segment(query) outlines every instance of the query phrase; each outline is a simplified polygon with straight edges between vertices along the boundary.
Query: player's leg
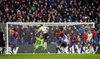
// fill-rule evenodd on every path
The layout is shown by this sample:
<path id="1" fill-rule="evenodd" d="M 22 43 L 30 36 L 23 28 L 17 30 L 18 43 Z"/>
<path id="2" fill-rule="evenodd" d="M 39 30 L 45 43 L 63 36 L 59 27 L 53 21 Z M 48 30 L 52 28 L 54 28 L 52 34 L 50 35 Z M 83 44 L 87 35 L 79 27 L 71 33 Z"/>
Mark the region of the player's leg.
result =
<path id="1" fill-rule="evenodd" d="M 61 54 L 62 52 L 61 48 L 60 50 L 61 42 L 59 41 L 57 45 L 56 43 L 56 52 L 57 54 L 59 50 Z"/>
<path id="2" fill-rule="evenodd" d="M 37 39 L 34 45 L 34 54 L 39 47 L 41 45 L 37 42 L 39 42 L 39 38 L 35 38 Z"/>
<path id="3" fill-rule="evenodd" d="M 12 40 L 11 52 L 14 53 L 13 51 L 15 47 L 16 43 L 16 41 L 14 40 Z"/>
<path id="4" fill-rule="evenodd" d="M 49 33 L 47 33 L 43 34 L 44 43 L 45 42 L 47 42 L 48 34 Z"/>
<path id="5" fill-rule="evenodd" d="M 34 46 L 35 48 L 34 49 L 34 53 L 36 53 L 36 51 L 39 47 L 41 45 L 36 44 L 38 45 Z"/>
<path id="6" fill-rule="evenodd" d="M 50 53 L 47 48 L 47 40 L 48 34 L 46 33 L 44 34 L 43 35 L 44 42 L 43 46 L 44 50 L 46 50 L 47 53 Z"/>
<path id="7" fill-rule="evenodd" d="M 44 42 L 43 46 L 44 50 L 48 53 L 50 53 L 47 48 L 47 42 Z"/>
<path id="8" fill-rule="evenodd" d="M 13 51 L 15 47 L 15 45 L 14 43 L 11 47 L 11 53 L 15 53 Z"/>
<path id="9" fill-rule="evenodd" d="M 61 47 L 62 53 L 64 53 L 64 44 L 62 42 Z"/>
<path id="10" fill-rule="evenodd" d="M 65 51 L 67 44 L 66 43 L 62 43 L 61 45 L 62 53 L 65 53 Z"/>
<path id="11" fill-rule="evenodd" d="M 56 48 L 56 53 L 59 53 L 59 50 L 61 54 L 62 52 L 62 51 L 57 45 Z"/>

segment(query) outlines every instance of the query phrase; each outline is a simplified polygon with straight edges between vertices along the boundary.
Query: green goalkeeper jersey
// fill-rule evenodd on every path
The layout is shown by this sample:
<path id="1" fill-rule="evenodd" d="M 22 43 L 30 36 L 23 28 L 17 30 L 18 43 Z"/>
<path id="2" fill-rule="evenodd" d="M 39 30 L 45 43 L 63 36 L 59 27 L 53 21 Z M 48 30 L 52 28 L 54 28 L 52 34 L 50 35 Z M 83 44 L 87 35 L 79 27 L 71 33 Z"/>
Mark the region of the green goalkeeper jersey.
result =
<path id="1" fill-rule="evenodd" d="M 36 45 L 43 45 L 44 43 L 43 39 L 39 38 L 37 38 L 36 43 Z"/>

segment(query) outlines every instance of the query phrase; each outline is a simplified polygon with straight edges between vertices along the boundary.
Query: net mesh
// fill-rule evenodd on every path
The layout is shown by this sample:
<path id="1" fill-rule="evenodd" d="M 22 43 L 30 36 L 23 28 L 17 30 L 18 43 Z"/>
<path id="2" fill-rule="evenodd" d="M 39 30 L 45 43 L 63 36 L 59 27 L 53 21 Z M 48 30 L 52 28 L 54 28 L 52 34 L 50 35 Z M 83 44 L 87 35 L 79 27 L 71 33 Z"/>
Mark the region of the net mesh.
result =
<path id="1" fill-rule="evenodd" d="M 49 31 L 48 34 L 49 36 L 47 40 L 48 44 L 55 43 L 57 42 L 56 36 L 56 32 L 61 28 L 63 28 L 66 34 L 71 34 L 71 33 L 73 30 L 76 35 L 80 35 L 83 34 L 84 30 L 91 30 L 94 26 L 94 24 L 92 23 L 8 23 L 8 40 L 9 44 L 13 44 L 12 43 L 11 41 L 13 37 L 13 33 L 16 32 L 17 32 L 16 36 L 17 44 L 31 44 L 35 43 L 36 37 L 35 32 L 36 34 L 36 32 L 40 26 L 41 24 L 45 24 L 44 25 L 49 27 Z M 38 36 L 42 33 L 40 31 L 37 36 Z"/>

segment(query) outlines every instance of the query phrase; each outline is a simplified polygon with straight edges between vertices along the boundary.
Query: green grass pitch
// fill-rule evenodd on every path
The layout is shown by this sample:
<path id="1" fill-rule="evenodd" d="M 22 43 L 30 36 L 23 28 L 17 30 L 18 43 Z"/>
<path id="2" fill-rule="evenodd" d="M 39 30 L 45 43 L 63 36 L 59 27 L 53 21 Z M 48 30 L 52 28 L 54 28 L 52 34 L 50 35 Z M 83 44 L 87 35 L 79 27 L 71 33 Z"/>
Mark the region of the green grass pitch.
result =
<path id="1" fill-rule="evenodd" d="M 0 55 L 0 59 L 100 59 L 100 54 L 13 54 L 11 55 Z"/>

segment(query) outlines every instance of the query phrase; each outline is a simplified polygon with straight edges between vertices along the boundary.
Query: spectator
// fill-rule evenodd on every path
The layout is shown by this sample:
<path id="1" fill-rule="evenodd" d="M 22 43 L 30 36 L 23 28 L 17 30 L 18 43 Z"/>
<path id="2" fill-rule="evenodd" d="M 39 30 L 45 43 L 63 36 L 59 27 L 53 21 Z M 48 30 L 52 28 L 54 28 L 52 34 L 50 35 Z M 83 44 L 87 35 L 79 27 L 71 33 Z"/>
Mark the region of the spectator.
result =
<path id="1" fill-rule="evenodd" d="M 68 21 L 74 22 L 78 21 L 78 23 L 80 19 L 81 22 L 91 22 L 91 21 L 95 22 L 96 19 L 96 22 L 99 22 L 99 10 L 100 8 L 99 3 L 100 1 L 98 0 L 94 0 L 90 1 L 86 0 L 82 1 L 84 0 L 77 1 L 79 0 L 73 0 L 75 1 L 71 0 L 72 1 L 68 0 L 69 1 L 64 0 L 60 1 L 50 0 L 46 1 L 48 0 L 42 1 L 44 0 L 33 0 L 35 1 L 29 0 L 30 1 L 25 0 L 19 1 L 20 0 L 12 1 L 14 0 L 8 1 L 9 0 L 5 1 L 1 0 L 0 3 L 0 14 L 1 22 L 6 23 L 7 21 L 16 22 L 14 21 L 20 22 L 18 21 L 24 22 L 28 21 L 28 22 L 32 21 L 30 22 L 36 22 L 41 21 L 46 22 L 50 21 L 48 22 L 70 22 Z M 59 17 L 59 14 L 61 18 L 59 19 L 58 19 L 53 20 L 52 19 L 52 16 L 53 17 L 53 19 L 55 18 L 54 17 Z M 30 15 L 34 15 L 35 17 L 34 19 L 36 20 L 31 19 Z M 15 18 L 10 20 L 8 20 L 9 16 L 11 18 Z M 50 16 L 48 17 L 51 17 L 51 18 L 48 19 L 47 19 L 48 18 L 47 15 L 49 15 L 50 13 Z M 24 16 L 29 16 L 28 19 Z M 45 19 L 44 18 L 45 16 L 47 18 Z M 52 15 L 51 14 L 53 14 L 53 16 Z M 38 14 L 38 18 L 37 16 Z M 34 13 L 36 14 L 33 14 Z"/>

